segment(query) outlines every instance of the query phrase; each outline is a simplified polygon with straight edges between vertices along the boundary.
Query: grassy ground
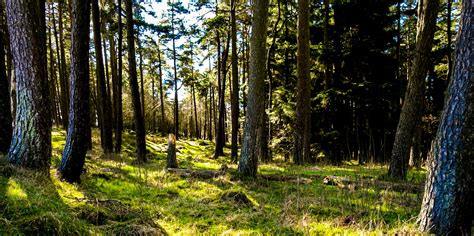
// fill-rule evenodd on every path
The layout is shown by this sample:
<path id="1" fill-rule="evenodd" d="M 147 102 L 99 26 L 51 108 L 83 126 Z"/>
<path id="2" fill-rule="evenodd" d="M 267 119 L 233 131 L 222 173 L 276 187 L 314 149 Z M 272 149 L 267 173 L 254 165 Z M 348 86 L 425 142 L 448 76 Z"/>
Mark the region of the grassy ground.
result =
<path id="1" fill-rule="evenodd" d="M 158 234 L 165 231 L 169 234 L 185 234 L 208 233 L 212 234 L 263 233 L 293 234 L 340 233 L 347 234 L 405 232 L 414 232 L 416 218 L 422 198 L 422 191 L 406 191 L 404 186 L 419 187 L 423 181 L 424 171 L 413 171 L 409 173 L 410 184 L 392 183 L 378 180 L 386 171 L 386 166 L 368 166 L 346 165 L 341 167 L 327 166 L 312 166 L 296 167 L 280 162 L 259 166 L 260 177 L 254 180 L 239 180 L 230 174 L 210 179 L 180 177 L 164 170 L 166 159 L 166 138 L 150 135 L 146 136 L 150 161 L 143 165 L 134 165 L 134 135 L 124 134 L 124 150 L 121 156 L 100 156 L 98 133 L 94 131 L 94 148 L 87 157 L 86 171 L 79 186 L 59 181 L 56 175 L 56 167 L 59 162 L 66 132 L 57 130 L 53 133 L 53 160 L 50 177 L 10 167 L 4 163 L 0 168 L 0 234 L 74 234 Z M 202 169 L 217 169 L 225 162 L 233 172 L 237 167 L 229 163 L 229 149 L 225 150 L 227 157 L 212 160 L 213 146 L 211 142 L 199 140 L 182 140 L 177 142 L 179 164 L 181 168 Z M 356 189 L 325 185 L 321 179 L 328 175 L 340 176 L 355 183 Z M 279 181 L 270 180 L 261 176 L 294 177 Z"/>

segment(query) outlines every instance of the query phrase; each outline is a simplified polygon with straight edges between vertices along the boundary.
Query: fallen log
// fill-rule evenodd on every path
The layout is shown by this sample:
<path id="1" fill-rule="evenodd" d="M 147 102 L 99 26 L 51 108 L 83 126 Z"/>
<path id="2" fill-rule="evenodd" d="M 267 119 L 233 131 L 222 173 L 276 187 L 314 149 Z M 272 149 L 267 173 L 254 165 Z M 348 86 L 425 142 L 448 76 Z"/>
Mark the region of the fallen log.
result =
<path id="1" fill-rule="evenodd" d="M 196 170 L 177 168 L 167 168 L 167 171 L 170 172 L 174 173 L 179 176 L 182 177 L 191 177 L 204 179 L 208 179 L 215 178 L 219 176 L 225 175 L 228 168 L 226 164 L 222 165 L 219 171 L 205 170 Z"/>

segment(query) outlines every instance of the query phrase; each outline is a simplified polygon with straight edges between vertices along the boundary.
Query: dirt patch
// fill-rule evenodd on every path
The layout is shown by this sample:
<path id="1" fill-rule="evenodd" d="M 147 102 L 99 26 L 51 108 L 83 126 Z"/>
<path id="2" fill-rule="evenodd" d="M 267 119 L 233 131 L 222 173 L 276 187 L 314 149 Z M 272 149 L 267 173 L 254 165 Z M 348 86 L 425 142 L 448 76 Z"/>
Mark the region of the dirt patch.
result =
<path id="1" fill-rule="evenodd" d="M 250 200 L 246 194 L 240 191 L 227 191 L 223 193 L 222 192 L 220 199 L 222 200 L 231 202 L 236 203 L 240 205 L 251 206 L 253 206 L 253 202 Z"/>

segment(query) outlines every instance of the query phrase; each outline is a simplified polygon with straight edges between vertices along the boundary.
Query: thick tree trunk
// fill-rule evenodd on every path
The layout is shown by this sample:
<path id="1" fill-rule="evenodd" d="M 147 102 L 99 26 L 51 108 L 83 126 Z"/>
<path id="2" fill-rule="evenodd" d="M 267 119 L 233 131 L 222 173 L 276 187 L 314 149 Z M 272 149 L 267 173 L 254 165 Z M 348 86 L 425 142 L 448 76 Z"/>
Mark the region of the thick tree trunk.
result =
<path id="1" fill-rule="evenodd" d="M 176 140 L 175 135 L 171 134 L 169 134 L 168 144 L 167 157 L 167 163 L 166 168 L 178 168 L 178 166 L 176 156 Z"/>
<path id="2" fill-rule="evenodd" d="M 126 7 L 127 31 L 128 60 L 129 68 L 129 74 L 130 86 L 132 98 L 132 102 L 134 113 L 135 121 L 136 137 L 137 155 L 138 161 L 146 162 L 146 158 L 145 127 L 143 115 L 141 111 L 141 106 L 139 88 L 137 80 L 136 64 L 135 53 L 134 37 L 133 22 L 133 15 L 132 0 L 126 0 L 125 3 Z"/>
<path id="3" fill-rule="evenodd" d="M 9 32 L 15 71 L 15 76 L 17 80 L 17 99 L 18 103 L 16 115 L 16 123 L 8 156 L 9 161 L 17 165 L 29 168 L 41 170 L 48 173 L 50 164 L 51 150 L 51 118 L 49 90 L 47 72 L 46 41 L 45 12 L 45 2 L 41 0 L 36 1 L 18 0 L 8 0 L 6 3 L 6 8 Z"/>
<path id="4" fill-rule="evenodd" d="M 310 135 L 311 131 L 310 126 L 310 117 L 311 113 L 310 98 L 311 87 L 310 68 L 309 18 L 309 0 L 298 0 L 298 42 L 297 73 L 298 71 L 297 90 L 296 113 L 296 121 L 294 147 L 294 162 L 299 165 L 303 164 L 310 159 Z"/>
<path id="5" fill-rule="evenodd" d="M 250 176 L 255 177 L 257 173 L 258 161 L 258 148 L 257 137 L 259 130 L 265 128 L 260 125 L 261 118 L 264 114 L 264 101 L 265 97 L 264 86 L 264 82 L 266 75 L 266 42 L 267 34 L 268 10 L 269 0 L 260 0 L 258 1 L 254 1 L 252 7 L 253 14 L 252 25 L 252 33 L 250 41 L 251 45 L 251 49 L 249 77 L 248 106 L 242 144 L 241 155 L 238 170 L 239 174 L 246 176 Z"/>
<path id="6" fill-rule="evenodd" d="M 5 39 L 6 35 L 3 31 L 5 24 L 3 18 L 3 14 L 4 10 L 3 3 L 0 3 L 0 27 L 1 25 L 0 34 L 0 92 L 0 111 L 0 153 L 7 153 L 11 142 L 12 134 L 12 118 L 10 98 L 10 89 L 9 82 L 7 76 L 5 64 L 5 49 L 10 46 L 6 44 L 7 40 Z"/>
<path id="7" fill-rule="evenodd" d="M 416 48 L 413 63 L 413 67 L 409 78 L 408 85 L 405 95 L 404 103 L 402 108 L 392 151 L 390 166 L 388 175 L 394 178 L 406 179 L 409 161 L 410 148 L 413 144 L 413 140 L 416 123 L 421 119 L 422 113 L 422 105 L 424 97 L 424 81 L 429 65 L 429 59 L 436 23 L 437 11 L 438 13 L 439 0 L 424 0 L 419 6 L 419 15 L 417 25 Z"/>
<path id="8" fill-rule="evenodd" d="M 232 123 L 231 158 L 232 162 L 236 163 L 238 159 L 238 148 L 239 114 L 239 83 L 238 66 L 237 43 L 237 37 L 236 14 L 236 0 L 231 0 L 231 30 L 232 50 L 231 55 L 232 59 L 232 85 L 231 108 Z"/>
<path id="9" fill-rule="evenodd" d="M 123 75 L 122 69 L 123 65 L 122 60 L 122 39 L 123 41 L 122 34 L 122 7 L 122 0 L 117 0 L 117 8 L 118 30 L 118 40 L 117 44 L 118 52 L 118 63 L 117 84 L 116 93 L 117 91 L 116 100 L 115 119 L 116 119 L 115 128 L 115 153 L 121 153 L 122 139 L 123 122 L 122 107 L 122 73 Z"/>
<path id="10" fill-rule="evenodd" d="M 419 218 L 419 230 L 439 235 L 471 235 L 471 225 L 473 217 L 473 197 L 474 149 L 472 143 L 474 139 L 474 78 L 472 62 L 473 54 L 472 43 L 474 39 L 472 30 L 474 19 L 472 10 L 474 3 L 470 0 L 463 0 L 462 5 L 461 20 L 459 28 L 459 34 L 455 53 L 456 55 L 454 63 L 452 78 L 449 86 L 444 108 L 437 134 L 432 146 L 427 165 L 428 172 L 423 201 Z"/>
<path id="11" fill-rule="evenodd" d="M 83 136 L 90 136 L 90 121 L 89 117 L 90 113 L 89 100 L 90 89 L 89 80 L 89 46 L 90 4 L 89 0 L 72 0 L 71 59 L 71 73 L 70 80 L 71 82 L 69 124 L 67 138 L 59 171 L 61 178 L 69 182 L 79 182 L 83 168 L 88 147 L 87 139 Z"/>
<path id="12" fill-rule="evenodd" d="M 96 72 L 98 92 L 99 117 L 100 121 L 101 141 L 102 147 L 105 154 L 108 154 L 113 152 L 112 122 L 112 116 L 109 98 L 108 96 L 107 89 L 104 72 L 104 68 L 102 50 L 100 27 L 100 15 L 98 3 L 98 0 L 92 0 L 92 9 L 94 40 L 94 44 L 96 56 Z"/>

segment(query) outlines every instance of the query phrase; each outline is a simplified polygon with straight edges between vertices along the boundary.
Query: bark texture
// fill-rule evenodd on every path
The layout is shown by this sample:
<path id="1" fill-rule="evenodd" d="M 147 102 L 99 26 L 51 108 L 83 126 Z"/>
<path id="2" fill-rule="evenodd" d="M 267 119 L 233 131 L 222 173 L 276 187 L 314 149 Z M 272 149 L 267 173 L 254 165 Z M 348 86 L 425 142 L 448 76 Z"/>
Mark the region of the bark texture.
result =
<path id="1" fill-rule="evenodd" d="M 303 164 L 310 159 L 310 137 L 311 131 L 310 127 L 311 117 L 310 94 L 311 90 L 310 69 L 309 21 L 309 0 L 298 0 L 298 18 L 297 59 L 297 74 L 298 78 L 297 83 L 296 118 L 296 122 L 294 144 L 294 162 L 299 165 Z"/>
<path id="2" fill-rule="evenodd" d="M 116 89 L 116 95 L 114 94 L 116 97 L 115 108 L 114 112 L 115 112 L 115 146 L 114 150 L 116 154 L 121 152 L 122 140 L 123 120 L 122 109 L 122 81 L 123 83 L 122 77 L 123 73 L 122 70 L 123 66 L 122 53 L 122 46 L 123 36 L 122 32 L 123 28 L 122 21 L 122 0 L 117 0 L 117 9 L 118 31 L 117 47 L 118 55 L 117 54 L 118 64 L 117 78 Z"/>
<path id="3" fill-rule="evenodd" d="M 252 33 L 250 41 L 250 62 L 249 75 L 248 102 L 241 154 L 238 170 L 240 175 L 255 177 L 257 173 L 258 161 L 258 148 L 257 137 L 259 129 L 264 129 L 265 127 L 259 125 L 264 112 L 264 103 L 265 97 L 264 86 L 264 82 L 266 75 L 266 42 L 267 34 L 268 10 L 269 0 L 253 1 L 252 10 L 253 14 L 252 25 Z"/>
<path id="4" fill-rule="evenodd" d="M 231 0 L 231 30 L 232 50 L 231 54 L 232 58 L 232 81 L 231 114 L 232 123 L 231 140 L 231 159 L 233 163 L 237 162 L 238 156 L 238 148 L 239 114 L 239 83 L 238 66 L 237 43 L 237 37 L 236 14 L 236 0 Z"/>
<path id="5" fill-rule="evenodd" d="M 126 17 L 127 21 L 126 25 L 127 29 L 127 41 L 128 51 L 129 79 L 132 98 L 132 102 L 134 113 L 135 123 L 136 137 L 137 155 L 138 161 L 142 162 L 146 162 L 146 152 L 145 133 L 145 129 L 144 118 L 141 109 L 141 105 L 139 89 L 137 78 L 136 64 L 135 53 L 134 35 L 133 24 L 133 11 L 132 0 L 125 0 L 126 10 Z"/>
<path id="6" fill-rule="evenodd" d="M 9 150 L 8 157 L 9 161 L 17 165 L 33 169 L 37 169 L 48 173 L 50 163 L 51 151 L 51 116 L 49 90 L 47 74 L 46 41 L 45 12 L 45 4 L 44 0 L 31 1 L 25 0 L 7 0 L 6 5 L 7 19 L 10 36 L 10 40 L 15 70 L 17 97 L 16 125 L 13 134 L 12 142 Z"/>
<path id="7" fill-rule="evenodd" d="M 471 235 L 471 225 L 473 214 L 473 184 L 474 150 L 473 146 L 474 138 L 474 79 L 472 59 L 473 55 L 473 18 L 472 14 L 473 2 L 469 0 L 464 0 L 462 4 L 462 12 L 453 71 L 439 128 L 431 149 L 427 166 L 428 173 L 421 211 L 419 216 L 420 230 L 438 235 Z"/>
<path id="8" fill-rule="evenodd" d="M 5 55 L 5 48 L 10 46 L 6 45 L 7 40 L 5 39 L 6 35 L 3 31 L 4 27 L 3 17 L 1 17 L 0 28 L 0 92 L 0 109 L 0 153 L 7 153 L 11 142 L 12 134 L 12 118 L 10 98 L 10 89 L 9 83 L 6 72 Z M 0 13 L 5 12 L 1 8 Z M 3 7 L 3 3 L 0 3 Z"/>
<path id="9" fill-rule="evenodd" d="M 429 57 L 432 46 L 433 39 L 436 23 L 436 19 L 439 6 L 439 0 L 425 0 L 419 3 L 419 12 L 417 26 L 416 46 L 413 61 L 412 68 L 410 71 L 409 79 L 404 101 L 401 112 L 391 156 L 391 160 L 389 170 L 389 176 L 400 179 L 406 179 L 409 161 L 410 149 L 413 143 L 413 139 L 416 125 L 421 118 L 423 99 L 424 101 L 424 82 L 429 66 Z"/>
<path id="10" fill-rule="evenodd" d="M 79 182 L 83 168 L 88 147 L 88 138 L 91 134 L 90 123 L 90 118 L 89 96 L 90 92 L 89 77 L 89 40 L 90 6 L 90 0 L 72 0 L 71 4 L 72 8 L 71 53 L 70 96 L 69 120 L 66 144 L 64 150 L 59 171 L 61 178 L 69 182 Z"/>
<path id="11" fill-rule="evenodd" d="M 104 71 L 104 67 L 102 46 L 101 41 L 102 43 L 100 28 L 100 14 L 99 9 L 98 0 L 92 0 L 92 9 L 94 40 L 94 44 L 96 56 L 96 72 L 98 92 L 98 107 L 100 123 L 101 137 L 101 142 L 104 153 L 108 154 L 112 153 L 113 149 L 112 128 L 112 112 L 110 107 L 111 103 L 108 95 Z"/>

